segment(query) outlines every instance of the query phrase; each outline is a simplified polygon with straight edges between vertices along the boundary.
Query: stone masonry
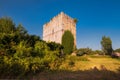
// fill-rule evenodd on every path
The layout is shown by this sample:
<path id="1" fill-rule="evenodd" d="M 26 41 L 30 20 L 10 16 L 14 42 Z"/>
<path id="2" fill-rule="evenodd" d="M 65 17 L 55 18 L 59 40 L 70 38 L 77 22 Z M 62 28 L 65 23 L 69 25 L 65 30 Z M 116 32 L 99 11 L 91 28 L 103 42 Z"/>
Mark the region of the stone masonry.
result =
<path id="1" fill-rule="evenodd" d="M 50 22 L 47 23 L 43 25 L 43 40 L 48 41 L 46 42 L 50 41 L 48 42 L 53 42 L 60 43 L 61 45 L 62 41 L 62 36 L 66 30 L 72 31 L 70 32 L 73 34 L 74 38 L 74 44 L 76 47 L 76 23 L 73 18 L 69 17 L 69 16 L 62 12 L 61 13 L 51 19 Z"/>

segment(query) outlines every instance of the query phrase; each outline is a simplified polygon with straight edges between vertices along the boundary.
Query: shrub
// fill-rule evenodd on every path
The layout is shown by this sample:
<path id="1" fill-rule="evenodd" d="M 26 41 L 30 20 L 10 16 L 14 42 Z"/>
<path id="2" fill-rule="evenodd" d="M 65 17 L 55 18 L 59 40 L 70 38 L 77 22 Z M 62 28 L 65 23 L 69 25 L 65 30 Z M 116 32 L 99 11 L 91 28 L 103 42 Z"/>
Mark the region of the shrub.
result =
<path id="1" fill-rule="evenodd" d="M 81 56 L 85 54 L 92 54 L 93 53 L 92 49 L 88 48 L 81 48 L 76 51 L 77 52 L 77 56 Z"/>
<path id="2" fill-rule="evenodd" d="M 44 57 L 44 61 L 45 59 L 48 64 L 51 70 L 52 69 L 58 69 L 61 63 L 62 59 L 63 58 L 59 58 L 59 56 L 57 55 L 59 55 L 58 51 L 49 51 L 49 53 L 48 51 Z"/>
<path id="3" fill-rule="evenodd" d="M 35 73 L 50 69 L 58 69 L 61 64 L 62 60 L 62 58 L 60 58 L 61 54 L 61 50 L 63 47 L 59 44 L 53 43 L 55 42 L 47 43 L 44 41 L 40 40 L 40 38 L 38 36 L 34 35 L 29 35 L 22 25 L 18 25 L 18 27 L 15 26 L 11 19 L 7 18 L 3 18 L 1 19 L 0 20 L 0 74 L 6 75 L 9 76 L 25 75 L 26 74 Z M 72 48 L 71 49 L 72 51 Z"/>
<path id="4" fill-rule="evenodd" d="M 72 53 L 72 52 L 74 48 L 74 38 L 71 32 L 67 30 L 68 31 L 65 31 L 62 37 L 62 44 L 64 48 L 63 50 L 65 54 L 69 54 Z"/>

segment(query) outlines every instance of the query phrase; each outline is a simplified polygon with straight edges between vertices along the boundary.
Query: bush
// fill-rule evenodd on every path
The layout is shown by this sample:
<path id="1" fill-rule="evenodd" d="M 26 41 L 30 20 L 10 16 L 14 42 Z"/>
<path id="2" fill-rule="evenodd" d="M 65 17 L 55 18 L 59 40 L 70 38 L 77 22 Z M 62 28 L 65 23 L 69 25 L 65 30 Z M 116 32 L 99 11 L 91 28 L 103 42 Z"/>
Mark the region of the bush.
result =
<path id="1" fill-rule="evenodd" d="M 21 65 L 16 61 L 13 60 L 11 65 L 10 66 L 10 73 L 16 76 L 21 75 L 19 74 L 24 74 L 25 71 L 24 70 L 22 66 L 23 65 Z M 8 71 L 9 71 L 9 70 L 8 69 Z"/>
<path id="2" fill-rule="evenodd" d="M 44 61 L 45 59 L 49 66 L 49 69 L 55 70 L 58 69 L 61 64 L 61 63 L 63 59 L 59 57 L 59 55 L 58 51 L 50 51 L 46 53 L 44 57 Z"/>
<path id="3" fill-rule="evenodd" d="M 92 49 L 88 48 L 82 48 L 80 49 L 79 49 L 75 52 L 77 52 L 77 56 L 81 56 L 85 54 L 92 54 L 93 53 Z"/>
<path id="4" fill-rule="evenodd" d="M 62 44 L 64 48 L 63 50 L 65 54 L 69 54 L 72 53 L 72 52 L 74 48 L 74 38 L 71 32 L 69 31 L 65 31 L 62 37 Z"/>
<path id="5" fill-rule="evenodd" d="M 11 19 L 6 18 L 2 18 L 1 20 L 0 18 L 0 74 L 6 75 L 9 76 L 16 76 L 23 75 L 27 74 L 40 72 L 46 70 L 54 69 L 58 69 L 61 64 L 62 60 L 62 58 L 60 58 L 61 54 L 61 50 L 63 47 L 59 44 L 54 43 L 56 42 L 47 43 L 44 41 L 40 40 L 40 38 L 38 36 L 34 35 L 29 35 L 22 25 L 18 25 L 18 27 L 16 27 L 13 23 Z"/>

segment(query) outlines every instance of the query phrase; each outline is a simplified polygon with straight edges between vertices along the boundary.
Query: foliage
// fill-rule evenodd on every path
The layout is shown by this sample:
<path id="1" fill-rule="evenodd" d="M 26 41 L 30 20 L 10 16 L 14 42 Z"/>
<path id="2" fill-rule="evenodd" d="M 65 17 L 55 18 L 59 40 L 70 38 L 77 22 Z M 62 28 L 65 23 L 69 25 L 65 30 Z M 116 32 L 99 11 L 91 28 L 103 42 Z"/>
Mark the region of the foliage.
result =
<path id="1" fill-rule="evenodd" d="M 85 54 L 92 54 L 93 53 L 92 49 L 88 48 L 81 48 L 76 51 L 77 55 L 77 56 L 81 56 Z"/>
<path id="2" fill-rule="evenodd" d="M 1 18 L 0 19 L 0 33 L 13 33 L 15 30 L 15 26 L 11 18 L 5 17 Z"/>
<path id="3" fill-rule="evenodd" d="M 16 29 L 16 32 L 18 32 L 18 34 L 25 35 L 27 34 L 27 30 L 21 25 L 23 24 L 19 24 Z"/>
<path id="4" fill-rule="evenodd" d="M 79 21 L 75 18 L 73 19 L 76 24 L 77 22 Z"/>
<path id="5" fill-rule="evenodd" d="M 103 55 L 103 52 L 100 50 L 96 50 L 92 52 L 95 54 Z"/>
<path id="6" fill-rule="evenodd" d="M 101 42 L 103 52 L 108 55 L 111 55 L 113 50 L 112 47 L 112 42 L 110 38 L 110 37 L 103 36 Z"/>
<path id="7" fill-rule="evenodd" d="M 62 37 L 62 44 L 64 48 L 63 50 L 65 54 L 69 54 L 72 53 L 74 46 L 74 38 L 71 32 L 67 30 L 68 31 L 65 31 Z"/>
<path id="8" fill-rule="evenodd" d="M 62 61 L 60 57 L 59 58 L 60 50 L 63 47 L 59 44 L 53 42 L 49 43 L 45 43 L 47 42 L 41 40 L 39 36 L 33 35 L 28 34 L 26 29 L 20 24 L 16 27 L 13 22 L 10 18 L 0 18 L 0 74 L 8 75 L 12 75 L 16 76 L 19 75 L 23 75 L 31 73 L 35 73 L 46 70 L 54 69 L 58 69 L 59 66 Z"/>
<path id="9" fill-rule="evenodd" d="M 58 43 L 52 42 L 48 42 L 47 45 L 49 46 L 50 50 L 55 51 L 53 50 L 58 50 L 62 49 L 62 45 L 61 45 Z"/>
<path id="10" fill-rule="evenodd" d="M 113 51 L 117 52 L 120 52 L 120 48 L 119 48 Z"/>
<path id="11" fill-rule="evenodd" d="M 6 76 L 16 76 L 30 74 L 34 74 L 42 71 L 49 70 L 59 70 L 62 64 L 63 68 L 69 69 L 68 68 L 74 69 L 72 68 L 76 66 L 76 63 L 77 61 L 86 62 L 90 60 L 86 57 L 82 56 L 81 57 L 75 56 L 61 57 L 62 49 L 64 50 L 64 53 L 69 54 L 73 51 L 74 41 L 74 39 L 72 33 L 69 31 L 65 31 L 65 32 L 62 37 L 62 45 L 52 42 L 46 43 L 46 42 L 41 40 L 39 36 L 33 35 L 28 34 L 26 29 L 20 24 L 17 26 L 15 26 L 15 25 L 11 18 L 3 17 L 4 18 L 0 18 L 0 74 Z M 111 40 L 107 38 L 107 39 L 101 41 L 104 50 L 106 50 L 110 53 L 109 48 L 112 48 L 112 44 Z M 87 48 L 77 49 L 77 55 L 92 54 L 93 52 L 91 49 Z M 99 54 L 102 52 L 98 51 L 94 51 Z M 66 67 L 64 67 L 63 64 L 68 66 Z M 106 47 L 103 46 L 106 45 L 107 45 L 107 49 Z M 78 64 L 78 67 L 81 67 L 81 65 L 79 66 Z M 86 64 L 83 65 L 86 66 Z"/>

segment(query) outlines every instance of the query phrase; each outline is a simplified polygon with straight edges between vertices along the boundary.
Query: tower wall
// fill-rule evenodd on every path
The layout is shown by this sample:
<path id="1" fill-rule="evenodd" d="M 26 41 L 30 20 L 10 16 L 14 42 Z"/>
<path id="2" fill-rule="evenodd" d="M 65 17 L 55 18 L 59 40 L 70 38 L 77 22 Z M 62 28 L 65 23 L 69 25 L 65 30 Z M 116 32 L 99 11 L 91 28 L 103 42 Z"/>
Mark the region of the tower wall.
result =
<path id="1" fill-rule="evenodd" d="M 76 44 L 76 23 L 73 21 L 75 20 L 65 14 L 63 14 L 62 17 L 63 30 L 66 31 L 67 30 L 71 31 L 72 35 L 73 33 L 74 41 L 75 46 Z"/>
<path id="2" fill-rule="evenodd" d="M 62 41 L 62 36 L 66 30 L 72 31 L 70 32 L 73 34 L 74 38 L 74 43 L 76 46 L 76 24 L 73 19 L 62 12 L 61 13 L 51 19 L 50 22 L 46 23 L 43 27 L 43 40 L 48 41 L 57 42 L 55 43 L 60 43 L 61 45 Z"/>

